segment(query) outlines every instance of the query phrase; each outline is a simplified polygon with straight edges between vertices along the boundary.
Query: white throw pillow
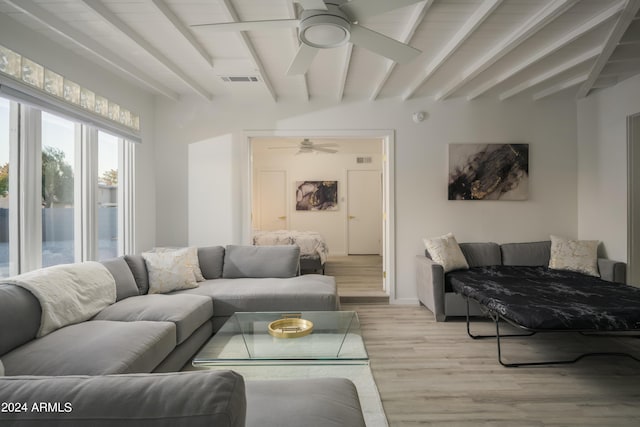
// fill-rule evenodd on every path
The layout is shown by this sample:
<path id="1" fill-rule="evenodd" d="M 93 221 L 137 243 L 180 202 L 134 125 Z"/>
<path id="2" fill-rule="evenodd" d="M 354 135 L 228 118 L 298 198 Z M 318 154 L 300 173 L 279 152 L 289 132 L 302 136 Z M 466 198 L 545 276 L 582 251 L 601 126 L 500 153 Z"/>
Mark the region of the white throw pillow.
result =
<path id="1" fill-rule="evenodd" d="M 172 252 L 183 249 L 187 250 L 188 256 L 188 261 L 190 268 L 192 268 L 195 277 L 198 282 L 206 280 L 202 273 L 199 265 L 198 250 L 196 247 L 180 248 L 158 247 L 154 248 L 153 252 L 161 253 L 166 252 Z"/>
<path id="2" fill-rule="evenodd" d="M 551 248 L 549 268 L 554 269 L 573 271 L 597 277 L 600 277 L 597 262 L 597 249 L 599 242 L 591 240 L 570 240 L 560 237 L 551 235 Z"/>
<path id="3" fill-rule="evenodd" d="M 423 241 L 433 261 L 442 265 L 445 273 L 450 271 L 469 268 L 468 264 L 452 232 L 445 235 L 433 238 L 424 238 Z"/>
<path id="4" fill-rule="evenodd" d="M 149 281 L 149 294 L 160 294 L 182 289 L 187 289 L 194 288 L 198 286 L 192 267 L 187 248 L 164 252 L 146 252 L 142 253 L 148 271 Z"/>

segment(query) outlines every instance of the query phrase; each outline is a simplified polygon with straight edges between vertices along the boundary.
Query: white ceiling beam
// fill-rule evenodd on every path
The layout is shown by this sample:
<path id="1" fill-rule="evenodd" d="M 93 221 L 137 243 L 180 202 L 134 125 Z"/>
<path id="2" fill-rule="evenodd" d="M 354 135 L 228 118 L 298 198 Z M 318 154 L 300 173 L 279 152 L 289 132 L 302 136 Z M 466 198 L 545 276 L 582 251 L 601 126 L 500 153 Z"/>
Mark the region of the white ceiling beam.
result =
<path id="1" fill-rule="evenodd" d="M 500 75 L 493 77 L 485 83 L 472 91 L 468 94 L 467 99 L 471 100 L 475 99 L 493 88 L 544 58 L 556 52 L 579 38 L 585 34 L 614 16 L 622 10 L 627 0 L 623 0 L 607 9 L 575 28 L 569 31 L 549 45 L 534 53 L 518 64 Z"/>
<path id="2" fill-rule="evenodd" d="M 538 100 L 552 95 L 561 91 L 580 84 L 587 80 L 588 76 L 588 72 L 583 74 L 575 77 L 556 84 L 541 91 L 534 94 L 533 99 L 537 101 Z"/>
<path id="3" fill-rule="evenodd" d="M 588 78 L 579 89 L 577 95 L 578 99 L 586 97 L 592 89 L 595 82 L 596 81 L 625 32 L 634 19 L 640 7 L 640 0 L 628 0 L 626 5 L 615 24 L 606 41 L 602 52 L 591 69 Z"/>
<path id="4" fill-rule="evenodd" d="M 576 0 L 554 0 L 546 5 L 537 13 L 529 19 L 515 31 L 491 48 L 488 52 L 448 84 L 447 84 L 443 90 L 436 94 L 435 99 L 440 100 L 448 98 L 464 85 L 473 79 L 514 49 L 572 6 L 578 1 Z"/>
<path id="5" fill-rule="evenodd" d="M 151 0 L 156 7 L 163 15 L 184 38 L 188 43 L 210 67 L 213 67 L 213 60 L 211 56 L 200 42 L 195 37 L 189 29 L 174 13 L 163 0 Z"/>
<path id="6" fill-rule="evenodd" d="M 310 96 L 308 83 L 307 78 L 307 73 L 297 76 L 291 76 L 302 80 L 303 84 L 303 90 L 305 99 L 308 101 L 310 100 Z M 295 55 L 299 48 L 300 42 L 298 36 L 298 29 L 292 29 L 292 42 L 293 50 L 292 55 Z M 297 19 L 298 17 L 297 10 L 293 2 L 287 2 L 288 12 L 290 19 Z"/>
<path id="7" fill-rule="evenodd" d="M 178 100 L 179 96 L 176 92 L 156 81 L 134 66 L 130 64 L 78 30 L 69 25 L 48 11 L 39 6 L 33 0 L 4 0 L 18 10 L 28 15 L 51 30 L 104 61 L 154 92 L 174 100 Z"/>
<path id="8" fill-rule="evenodd" d="M 256 51 L 254 46 L 246 32 L 241 32 L 238 34 L 260 74 L 261 79 L 269 93 L 275 102 L 277 103 L 278 97 L 265 69 L 263 64 Z M 230 0 L 222 0 L 220 4 L 233 22 L 241 22 L 238 14 Z"/>
<path id="9" fill-rule="evenodd" d="M 420 74 L 409 86 L 402 96 L 402 100 L 406 100 L 413 96 L 415 93 L 445 62 L 490 15 L 499 7 L 503 0 L 484 0 L 471 16 L 445 46 L 440 50 L 426 67 Z"/>
<path id="10" fill-rule="evenodd" d="M 343 100 L 344 92 L 345 87 L 349 69 L 353 48 L 353 43 L 347 43 L 346 45 L 344 61 L 341 68 L 341 72 L 339 80 L 338 92 L 337 97 L 338 102 L 341 102 Z"/>
<path id="11" fill-rule="evenodd" d="M 499 98 L 501 101 L 509 98 L 530 88 L 554 77 L 598 56 L 602 52 L 603 46 L 599 46 L 584 53 L 534 77 L 500 94 Z"/>
<path id="12" fill-rule="evenodd" d="M 212 100 L 213 95 L 206 90 L 198 83 L 190 77 L 173 62 L 132 29 L 98 0 L 81 0 L 84 4 L 92 10 L 106 22 L 118 31 L 126 36 L 160 63 L 164 66 L 194 91 L 203 97 L 208 100 Z"/>
<path id="13" fill-rule="evenodd" d="M 412 14 L 405 28 L 406 28 L 404 33 L 398 40 L 404 43 L 410 43 L 416 31 L 426 16 L 427 12 L 434 2 L 434 0 L 427 0 L 416 5 Z M 387 59 L 384 73 L 378 81 L 369 99 L 373 101 L 378 97 L 380 92 L 388 80 L 396 66 L 397 63 L 393 60 Z"/>

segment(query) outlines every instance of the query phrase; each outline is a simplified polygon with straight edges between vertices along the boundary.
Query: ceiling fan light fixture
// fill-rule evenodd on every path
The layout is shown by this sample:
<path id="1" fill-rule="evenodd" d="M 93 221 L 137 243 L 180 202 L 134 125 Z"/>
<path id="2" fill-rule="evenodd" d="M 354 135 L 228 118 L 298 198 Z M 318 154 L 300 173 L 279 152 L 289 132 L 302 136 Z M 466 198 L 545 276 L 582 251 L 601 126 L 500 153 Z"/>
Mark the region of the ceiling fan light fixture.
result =
<path id="1" fill-rule="evenodd" d="M 350 38 L 350 23 L 345 19 L 339 16 L 333 15 L 315 15 L 301 21 L 300 26 L 300 38 L 302 42 L 310 46 L 318 48 L 334 48 L 346 44 Z"/>

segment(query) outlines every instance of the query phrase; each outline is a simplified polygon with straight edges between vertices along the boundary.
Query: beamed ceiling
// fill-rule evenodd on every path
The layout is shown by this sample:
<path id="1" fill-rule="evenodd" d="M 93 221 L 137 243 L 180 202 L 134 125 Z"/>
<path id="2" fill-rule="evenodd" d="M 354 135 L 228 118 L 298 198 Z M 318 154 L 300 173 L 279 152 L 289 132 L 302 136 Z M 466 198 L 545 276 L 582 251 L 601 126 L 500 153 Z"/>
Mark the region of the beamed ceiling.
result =
<path id="1" fill-rule="evenodd" d="M 337 48 L 321 50 L 305 75 L 287 76 L 287 70 L 298 49 L 297 28 L 289 28 L 239 32 L 216 32 L 196 24 L 299 18 L 301 6 L 291 0 L 0 0 L 0 12 L 59 44 L 120 75 L 152 93 L 174 99 L 195 94 L 210 100 L 219 97 L 265 97 L 274 101 L 328 99 L 336 101 L 399 98 L 430 97 L 436 100 L 489 97 L 502 100 L 514 97 L 542 98 L 561 95 L 582 98 L 599 89 L 609 87 L 640 72 L 640 0 L 427 0 L 360 20 L 358 24 L 415 47 L 423 52 L 409 63 L 401 65 L 350 43 Z M 253 81 L 228 82 L 239 77 Z"/>

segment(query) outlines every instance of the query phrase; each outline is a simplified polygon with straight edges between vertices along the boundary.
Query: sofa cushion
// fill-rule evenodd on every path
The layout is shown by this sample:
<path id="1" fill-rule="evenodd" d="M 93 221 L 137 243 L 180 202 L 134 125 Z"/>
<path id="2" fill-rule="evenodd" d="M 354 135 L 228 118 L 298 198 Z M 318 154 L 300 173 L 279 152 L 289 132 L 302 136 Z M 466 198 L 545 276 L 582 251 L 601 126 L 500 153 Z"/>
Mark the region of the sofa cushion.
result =
<path id="1" fill-rule="evenodd" d="M 331 311 L 337 309 L 338 303 L 335 280 L 330 276 L 312 274 L 283 279 L 269 278 L 220 279 L 202 282 L 198 288 L 176 292 L 190 294 L 205 295 L 213 298 L 214 316 L 229 316 L 236 312 L 261 311 Z"/>
<path id="2" fill-rule="evenodd" d="M 151 294 L 127 298 L 106 308 L 95 316 L 93 320 L 136 321 L 158 321 L 173 322 L 176 326 L 177 344 L 184 342 L 192 333 L 213 316 L 213 304 L 211 299 L 201 295 L 166 295 Z"/>
<path id="3" fill-rule="evenodd" d="M 512 243 L 502 244 L 500 247 L 502 255 L 502 264 L 508 266 L 548 266 L 550 257 L 551 241 L 540 241 L 538 242 Z"/>
<path id="4" fill-rule="evenodd" d="M 0 425 L 11 421 L 25 423 L 20 425 L 110 426 L 161 427 L 188 426 L 192 427 L 205 426 L 240 427 L 245 425 L 246 403 L 244 380 L 239 374 L 231 371 L 212 371 L 182 373 L 97 376 L 39 377 L 16 377 L 4 379 L 0 392 L 0 402 L 61 402 L 61 411 L 50 411 L 19 413 L 0 413 Z"/>
<path id="5" fill-rule="evenodd" d="M 489 242 L 485 243 L 460 243 L 459 245 L 469 267 L 500 265 L 502 264 L 500 248 L 497 243 Z"/>
<path id="6" fill-rule="evenodd" d="M 365 427 L 365 422 L 357 391 L 354 385 L 350 380 L 342 378 L 316 378 L 306 379 L 279 380 L 275 382 L 270 380 L 252 381 L 246 381 L 247 417 L 246 422 L 248 426 L 275 427 L 313 427 L 336 426 Z"/>
<path id="7" fill-rule="evenodd" d="M 592 276 L 601 277 L 598 271 L 597 256 L 597 248 L 600 241 L 590 240 L 571 240 L 552 235 L 551 238 L 551 254 L 548 268 L 573 271 Z"/>
<path id="8" fill-rule="evenodd" d="M 448 234 L 432 238 L 424 238 L 423 241 L 430 258 L 435 262 L 442 265 L 445 273 L 455 270 L 462 269 L 468 269 L 469 266 L 453 234 L 449 232 Z"/>
<path id="9" fill-rule="evenodd" d="M 222 277 L 225 252 L 224 246 L 212 246 L 210 247 L 206 247 L 198 248 L 198 255 L 200 267 L 204 278 L 210 280 Z"/>
<path id="10" fill-rule="evenodd" d="M 41 316 L 41 308 L 39 303 L 35 296 L 25 289 L 14 285 L 6 284 L 0 284 L 0 355 L 5 353 L 35 338 L 40 326 Z"/>
<path id="11" fill-rule="evenodd" d="M 300 248 L 295 245 L 273 246 L 246 246 L 230 245 L 226 247 L 224 260 L 223 273 L 223 278 L 289 278 L 297 275 L 299 270 Z"/>
<path id="12" fill-rule="evenodd" d="M 176 328 L 172 322 L 126 322 L 104 321 L 87 321 L 61 328 L 41 338 L 32 341 L 2 356 L 6 375 L 90 375 L 150 372 L 173 350 L 176 344 Z"/>
<path id="13" fill-rule="evenodd" d="M 134 277 L 126 261 L 121 257 L 103 261 L 100 261 L 114 277 L 116 284 L 116 302 L 132 296 L 139 295 L 139 291 Z"/>
<path id="14" fill-rule="evenodd" d="M 141 255 L 125 255 L 124 258 L 128 265 L 133 275 L 140 294 L 141 295 L 147 294 L 149 289 L 148 274 L 146 266 L 144 259 Z"/>

